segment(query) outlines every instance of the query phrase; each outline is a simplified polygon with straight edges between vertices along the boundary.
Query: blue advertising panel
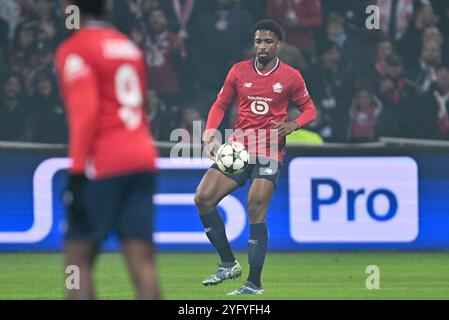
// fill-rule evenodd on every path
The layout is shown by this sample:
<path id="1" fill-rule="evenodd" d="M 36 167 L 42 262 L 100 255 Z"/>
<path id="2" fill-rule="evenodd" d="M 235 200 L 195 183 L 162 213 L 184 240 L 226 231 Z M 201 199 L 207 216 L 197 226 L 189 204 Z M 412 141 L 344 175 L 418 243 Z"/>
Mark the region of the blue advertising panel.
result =
<path id="1" fill-rule="evenodd" d="M 269 249 L 283 251 L 312 250 L 392 249 L 405 250 L 430 249 L 449 249 L 449 155 L 423 155 L 408 157 L 291 157 L 286 159 L 278 185 L 270 205 L 267 220 L 270 238 Z M 69 165 L 69 159 L 36 154 L 21 155 L 18 150 L 0 154 L 0 251 L 24 250 L 31 251 L 59 251 L 62 247 L 65 214 L 61 199 L 66 180 L 66 169 Z M 155 241 L 159 250 L 207 251 L 212 249 L 203 231 L 193 200 L 195 190 L 210 163 L 201 161 L 178 163 L 162 157 L 159 161 L 160 169 L 154 201 L 156 205 Z M 249 183 L 245 187 L 238 189 L 220 203 L 219 209 L 226 223 L 228 236 L 234 250 L 246 250 L 249 228 L 245 207 Z M 119 244 L 114 236 L 105 241 L 104 250 L 117 250 Z"/>

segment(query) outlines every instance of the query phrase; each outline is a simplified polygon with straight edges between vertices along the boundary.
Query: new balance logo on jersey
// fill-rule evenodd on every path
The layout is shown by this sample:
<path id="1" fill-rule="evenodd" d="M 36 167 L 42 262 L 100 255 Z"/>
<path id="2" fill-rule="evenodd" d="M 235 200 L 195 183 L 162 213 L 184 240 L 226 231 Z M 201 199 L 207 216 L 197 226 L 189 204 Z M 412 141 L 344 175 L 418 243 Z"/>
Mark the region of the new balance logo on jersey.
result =
<path id="1" fill-rule="evenodd" d="M 253 84 L 249 82 L 245 82 L 247 83 L 244 83 L 244 87 L 246 88 L 250 88 L 254 85 Z"/>
<path id="2" fill-rule="evenodd" d="M 284 89 L 284 86 L 280 83 L 279 82 L 273 85 L 273 91 L 276 93 L 282 93 Z"/>

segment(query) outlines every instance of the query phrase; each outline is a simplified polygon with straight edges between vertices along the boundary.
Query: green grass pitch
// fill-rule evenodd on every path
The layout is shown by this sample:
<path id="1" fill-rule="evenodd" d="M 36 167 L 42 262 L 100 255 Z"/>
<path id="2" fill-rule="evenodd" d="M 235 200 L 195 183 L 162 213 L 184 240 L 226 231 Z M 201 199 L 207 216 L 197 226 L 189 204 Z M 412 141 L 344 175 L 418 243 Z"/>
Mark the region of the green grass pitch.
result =
<path id="1" fill-rule="evenodd" d="M 260 296 L 251 296 L 250 299 L 384 299 L 449 299 L 449 252 L 317 252 L 297 253 L 269 253 L 263 275 L 265 294 Z M 188 300 L 227 299 L 231 300 L 249 299 L 245 297 L 227 297 L 226 293 L 239 287 L 245 279 L 248 271 L 246 253 L 236 255 L 244 270 L 244 276 L 237 280 L 229 280 L 222 284 L 214 287 L 202 287 L 201 280 L 215 270 L 218 260 L 216 255 L 207 253 L 159 253 L 157 257 L 161 287 L 165 299 Z M 64 295 L 65 274 L 63 267 L 63 258 L 61 254 L 0 253 L 0 299 L 62 299 Z M 133 299 L 134 293 L 122 257 L 118 254 L 101 254 L 95 270 L 97 293 L 100 299 Z M 377 265 L 380 269 L 380 290 L 369 290 L 364 286 L 368 276 L 365 272 L 367 265 Z"/>

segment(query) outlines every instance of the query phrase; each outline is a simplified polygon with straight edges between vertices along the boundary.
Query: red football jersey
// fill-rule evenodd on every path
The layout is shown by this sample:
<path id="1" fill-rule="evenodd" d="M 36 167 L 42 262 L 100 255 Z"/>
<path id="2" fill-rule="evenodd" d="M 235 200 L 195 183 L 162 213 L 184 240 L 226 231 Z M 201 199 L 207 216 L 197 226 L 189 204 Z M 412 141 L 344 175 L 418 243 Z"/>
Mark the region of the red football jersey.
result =
<path id="1" fill-rule="evenodd" d="M 238 63 L 232 67 L 218 96 L 209 114 L 206 129 L 217 129 L 222 121 L 225 111 L 237 95 L 238 103 L 237 118 L 234 126 L 235 134 L 230 138 L 244 143 L 251 155 L 274 159 L 281 161 L 285 153 L 285 137 L 274 135 L 271 130 L 276 126 L 273 122 L 288 122 L 288 107 L 290 102 L 294 103 L 302 113 L 296 120 L 300 128 L 316 119 L 316 109 L 310 97 L 300 72 L 277 59 L 276 65 L 273 69 L 263 73 L 257 69 L 256 60 L 249 60 Z M 277 150 L 270 149 L 270 142 L 275 145 Z"/>
<path id="2" fill-rule="evenodd" d="M 154 170 L 157 151 L 145 119 L 146 69 L 143 54 L 128 38 L 110 26 L 100 23 L 94 23 L 83 28 L 63 43 L 57 50 L 56 62 L 62 94 L 68 114 L 69 134 L 69 155 L 73 162 L 70 172 L 76 174 L 83 173 L 93 179 L 97 179 L 142 171 Z"/>

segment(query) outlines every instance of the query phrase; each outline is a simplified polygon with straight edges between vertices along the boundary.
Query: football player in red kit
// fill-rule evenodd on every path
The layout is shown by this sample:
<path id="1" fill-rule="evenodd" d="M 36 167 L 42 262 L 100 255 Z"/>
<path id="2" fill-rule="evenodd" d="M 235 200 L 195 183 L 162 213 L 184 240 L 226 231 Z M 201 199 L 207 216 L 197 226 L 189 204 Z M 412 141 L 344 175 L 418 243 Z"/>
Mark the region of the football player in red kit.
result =
<path id="1" fill-rule="evenodd" d="M 69 153 L 72 163 L 69 173 L 68 189 L 64 196 L 68 211 L 65 241 L 66 265 L 78 266 L 80 274 L 80 289 L 67 291 L 67 299 L 95 299 L 92 279 L 93 264 L 102 242 L 110 232 L 115 232 L 120 239 L 126 259 L 139 299 L 159 299 L 159 293 L 155 270 L 152 236 L 152 200 L 155 166 L 157 151 L 145 119 L 144 103 L 146 83 L 145 64 L 142 52 L 125 36 L 111 26 L 100 20 L 104 13 L 106 0 L 71 0 L 71 4 L 78 6 L 81 14 L 81 28 L 60 46 L 57 51 L 56 61 L 61 90 L 67 112 L 69 127 Z"/>
<path id="2" fill-rule="evenodd" d="M 254 45 L 257 53 L 256 59 L 237 63 L 231 69 L 219 94 L 209 114 L 203 139 L 207 154 L 213 158 L 219 145 L 216 130 L 220 125 L 228 106 L 237 98 L 237 118 L 234 127 L 236 133 L 230 138 L 244 143 L 254 161 L 250 163 L 245 173 L 238 176 L 232 176 L 221 172 L 215 163 L 206 173 L 196 191 L 195 202 L 208 238 L 220 255 L 221 263 L 215 273 L 203 281 L 204 286 L 219 284 L 225 280 L 238 278 L 242 273 L 241 265 L 236 261 L 226 236 L 224 223 L 215 206 L 227 195 L 250 179 L 251 185 L 248 196 L 247 207 L 250 224 L 250 238 L 248 242 L 248 258 L 250 269 L 247 280 L 241 288 L 230 293 L 231 295 L 250 294 L 262 294 L 264 290 L 261 281 L 261 274 L 267 249 L 268 233 L 266 222 L 266 214 L 271 197 L 276 187 L 285 150 L 285 137 L 315 120 L 317 113 L 300 72 L 282 62 L 277 56 L 283 36 L 283 31 L 277 23 L 271 20 L 262 20 L 255 25 Z M 295 104 L 302 114 L 294 121 L 288 122 L 288 107 L 290 103 Z M 246 136 L 255 135 L 255 139 L 246 139 Z"/>

